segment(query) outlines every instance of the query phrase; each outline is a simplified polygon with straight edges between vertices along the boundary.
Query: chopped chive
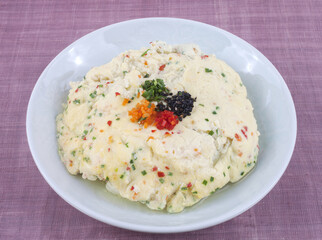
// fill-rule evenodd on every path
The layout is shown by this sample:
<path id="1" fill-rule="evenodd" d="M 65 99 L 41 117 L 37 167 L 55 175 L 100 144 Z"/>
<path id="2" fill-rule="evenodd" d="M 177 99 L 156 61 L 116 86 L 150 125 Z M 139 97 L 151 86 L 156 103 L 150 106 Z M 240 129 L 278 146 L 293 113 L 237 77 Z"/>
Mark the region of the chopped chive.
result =
<path id="1" fill-rule="evenodd" d="M 220 74 L 224 77 L 227 76 L 223 73 Z"/>
<path id="2" fill-rule="evenodd" d="M 72 156 L 76 157 L 75 156 L 76 152 L 75 150 L 71 152 Z"/>
<path id="3" fill-rule="evenodd" d="M 147 74 L 143 77 L 146 78 L 147 78 L 151 75 Z"/>
<path id="4" fill-rule="evenodd" d="M 146 54 L 147 56 L 147 52 L 151 49 L 147 49 L 144 53 L 142 53 L 141 57 L 145 56 Z"/>
<path id="5" fill-rule="evenodd" d="M 95 98 L 97 93 L 95 90 L 94 92 L 89 95 L 91 98 Z"/>
<path id="6" fill-rule="evenodd" d="M 207 184 L 207 180 L 203 180 L 202 184 L 206 186 Z"/>
<path id="7" fill-rule="evenodd" d="M 218 136 L 218 129 L 216 129 L 216 133 Z"/>
<path id="8" fill-rule="evenodd" d="M 136 170 L 136 168 L 134 164 L 131 166 L 133 170 Z"/>
<path id="9" fill-rule="evenodd" d="M 230 166 L 228 166 L 227 169 L 230 169 Z"/>
<path id="10" fill-rule="evenodd" d="M 206 118 L 205 121 L 209 122 L 209 119 Z"/>
<path id="11" fill-rule="evenodd" d="M 187 187 L 182 187 L 181 190 L 187 190 Z"/>
<path id="12" fill-rule="evenodd" d="M 214 133 L 214 131 L 212 130 L 207 133 L 212 136 Z"/>
<path id="13" fill-rule="evenodd" d="M 142 173 L 141 174 L 144 176 L 148 173 L 144 170 L 140 172 Z"/>
<path id="14" fill-rule="evenodd" d="M 101 84 L 99 85 L 97 86 L 101 88 L 104 86 Z"/>
<path id="15" fill-rule="evenodd" d="M 219 106 L 216 106 L 216 110 L 220 109 L 219 108 Z"/>
<path id="16" fill-rule="evenodd" d="M 87 119 L 90 119 L 91 117 L 92 116 L 87 116 Z"/>
<path id="17" fill-rule="evenodd" d="M 173 176 L 173 173 L 172 172 L 168 172 L 168 176 Z"/>
<path id="18" fill-rule="evenodd" d="M 128 143 L 125 143 L 125 145 L 128 149 L 129 148 Z"/>
<path id="19" fill-rule="evenodd" d="M 247 166 L 249 167 L 253 164 L 251 162 L 246 164 L 248 165 Z"/>
<path id="20" fill-rule="evenodd" d="M 214 181 L 214 177 L 212 175 L 210 178 L 210 182 L 213 182 Z"/>
<path id="21" fill-rule="evenodd" d="M 244 174 L 244 170 L 243 173 L 242 171 L 240 175 L 243 176 Z"/>
<path id="22" fill-rule="evenodd" d="M 220 189 L 218 186 L 215 190 L 216 191 Z"/>
<path id="23" fill-rule="evenodd" d="M 101 168 L 104 168 L 105 166 L 105 164 L 103 164 L 102 163 Z"/>
<path id="24" fill-rule="evenodd" d="M 148 117 L 143 117 L 145 118 L 141 117 L 138 121 L 139 122 L 143 121 Z"/>
<path id="25" fill-rule="evenodd" d="M 88 130 L 84 130 L 83 134 L 86 135 L 88 132 Z"/>
<path id="26" fill-rule="evenodd" d="M 164 184 L 162 183 L 164 183 L 164 179 L 163 178 L 159 178 L 160 183 Z"/>
<path id="27" fill-rule="evenodd" d="M 122 180 L 124 178 L 124 174 L 123 173 L 120 177 Z"/>
<path id="28" fill-rule="evenodd" d="M 93 138 L 92 136 L 92 140 L 95 140 L 96 139 L 95 135 Z"/>
<path id="29" fill-rule="evenodd" d="M 121 120 L 119 119 L 121 118 L 116 118 L 117 121 Z"/>
<path id="30" fill-rule="evenodd" d="M 105 180 L 108 181 L 109 181 L 109 177 L 107 175 Z"/>
<path id="31" fill-rule="evenodd" d="M 215 111 L 213 111 L 212 114 L 216 115 L 218 113 Z"/>
<path id="32" fill-rule="evenodd" d="M 195 191 L 191 193 L 196 194 L 199 192 Z"/>
<path id="33" fill-rule="evenodd" d="M 223 174 L 224 178 L 226 175 L 224 171 Z"/>
<path id="34" fill-rule="evenodd" d="M 126 73 L 129 73 L 127 71 L 123 71 L 124 76 Z"/>
<path id="35" fill-rule="evenodd" d="M 205 72 L 210 73 L 208 72 L 212 72 L 212 70 L 208 68 L 205 68 Z"/>
<path id="36" fill-rule="evenodd" d="M 135 163 L 134 162 L 131 158 L 130 163 L 131 164 Z"/>
<path id="37" fill-rule="evenodd" d="M 102 96 L 105 97 L 105 94 L 103 92 Z"/>
<path id="38" fill-rule="evenodd" d="M 72 102 L 75 104 L 80 104 L 80 100 L 78 99 L 76 99 Z"/>

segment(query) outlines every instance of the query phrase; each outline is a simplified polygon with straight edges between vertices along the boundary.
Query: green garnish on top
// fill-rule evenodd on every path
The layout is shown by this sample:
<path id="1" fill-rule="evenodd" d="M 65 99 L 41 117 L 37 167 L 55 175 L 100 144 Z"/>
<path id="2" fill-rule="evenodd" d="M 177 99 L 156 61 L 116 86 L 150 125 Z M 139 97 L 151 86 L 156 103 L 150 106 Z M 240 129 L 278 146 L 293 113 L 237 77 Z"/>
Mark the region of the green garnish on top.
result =
<path id="1" fill-rule="evenodd" d="M 210 73 L 208 72 L 212 72 L 212 70 L 208 68 L 205 68 L 205 72 Z"/>
<path id="2" fill-rule="evenodd" d="M 149 101 L 158 101 L 162 100 L 168 95 L 169 91 L 165 86 L 164 81 L 161 79 L 158 79 L 154 80 L 147 80 L 140 86 L 146 91 L 141 95 Z"/>
<path id="3" fill-rule="evenodd" d="M 142 53 L 141 57 L 145 56 L 146 54 L 147 56 L 147 52 L 151 49 L 147 49 L 144 53 Z"/>

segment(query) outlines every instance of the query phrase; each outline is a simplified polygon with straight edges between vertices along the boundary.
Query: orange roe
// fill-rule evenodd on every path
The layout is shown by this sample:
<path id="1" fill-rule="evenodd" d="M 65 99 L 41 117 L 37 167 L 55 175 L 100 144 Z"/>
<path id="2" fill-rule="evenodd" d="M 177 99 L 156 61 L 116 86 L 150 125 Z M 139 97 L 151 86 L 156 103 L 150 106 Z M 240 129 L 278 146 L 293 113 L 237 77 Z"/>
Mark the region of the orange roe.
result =
<path id="1" fill-rule="evenodd" d="M 131 116 L 131 119 L 129 119 L 133 122 L 138 122 L 144 126 L 144 128 L 146 128 L 150 125 L 152 125 L 155 119 L 156 113 L 155 108 L 155 104 L 151 103 L 145 99 L 144 99 L 139 103 L 137 103 L 136 107 L 135 107 L 128 112 L 129 116 Z"/>

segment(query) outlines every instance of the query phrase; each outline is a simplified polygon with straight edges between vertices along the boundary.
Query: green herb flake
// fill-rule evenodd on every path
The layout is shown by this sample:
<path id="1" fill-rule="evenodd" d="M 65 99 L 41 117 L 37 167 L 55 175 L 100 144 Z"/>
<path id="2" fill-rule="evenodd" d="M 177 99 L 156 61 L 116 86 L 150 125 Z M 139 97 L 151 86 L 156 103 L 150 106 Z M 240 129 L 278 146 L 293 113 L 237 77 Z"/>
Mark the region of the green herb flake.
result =
<path id="1" fill-rule="evenodd" d="M 223 73 L 221 73 L 222 77 L 223 77 L 227 76 Z"/>
<path id="2" fill-rule="evenodd" d="M 144 78 L 149 78 L 151 76 L 149 74 L 145 74 Z"/>
<path id="3" fill-rule="evenodd" d="M 103 164 L 102 163 L 101 168 L 104 168 L 105 166 L 105 164 Z"/>
<path id="4" fill-rule="evenodd" d="M 144 170 L 140 172 L 142 173 L 141 174 L 144 176 L 148 173 Z"/>
<path id="5" fill-rule="evenodd" d="M 214 177 L 212 175 L 210 178 L 210 182 L 213 182 L 214 181 Z"/>
<path id="6" fill-rule="evenodd" d="M 123 173 L 120 177 L 120 179 L 123 179 L 124 178 L 124 174 Z"/>
<path id="7" fill-rule="evenodd" d="M 147 119 L 147 117 L 143 117 L 145 118 L 141 117 L 138 121 L 139 122 L 143 121 Z"/>
<path id="8" fill-rule="evenodd" d="M 218 106 L 216 106 L 216 110 L 219 110 L 220 107 Z"/>
<path id="9" fill-rule="evenodd" d="M 136 170 L 136 168 L 134 164 L 130 166 L 133 168 L 131 169 Z"/>
<path id="10" fill-rule="evenodd" d="M 248 164 L 247 162 L 247 167 L 249 167 L 253 164 L 250 162 Z"/>
<path id="11" fill-rule="evenodd" d="M 224 178 L 226 175 L 224 171 L 223 174 Z"/>
<path id="12" fill-rule="evenodd" d="M 123 71 L 124 76 L 126 73 L 129 73 L 127 71 Z"/>
<path id="13" fill-rule="evenodd" d="M 212 136 L 214 133 L 214 132 L 215 131 L 211 130 L 207 133 Z"/>
<path id="14" fill-rule="evenodd" d="M 215 111 L 213 111 L 212 114 L 216 115 L 218 113 Z"/>
<path id="15" fill-rule="evenodd" d="M 96 140 L 96 139 L 95 135 L 93 138 L 92 136 L 92 140 Z"/>
<path id="16" fill-rule="evenodd" d="M 204 104 L 200 104 L 198 105 L 204 107 Z"/>
<path id="17" fill-rule="evenodd" d="M 109 181 L 109 177 L 107 175 L 105 180 L 108 181 Z"/>
<path id="18" fill-rule="evenodd" d="M 99 117 L 102 117 L 103 114 L 101 113 L 99 113 Z"/>
<path id="19" fill-rule="evenodd" d="M 242 171 L 240 175 L 243 176 L 244 174 L 244 170 L 243 173 Z"/>
<path id="20" fill-rule="evenodd" d="M 125 143 L 125 145 L 128 149 L 129 147 L 128 143 Z"/>
<path id="21" fill-rule="evenodd" d="M 97 94 L 97 91 L 92 92 L 94 93 L 92 93 L 88 95 L 92 98 L 95 98 Z"/>
<path id="22" fill-rule="evenodd" d="M 218 136 L 218 129 L 216 129 L 216 133 Z"/>
<path id="23" fill-rule="evenodd" d="M 83 159 L 84 161 L 89 162 L 90 158 L 88 157 L 84 157 Z"/>
<path id="24" fill-rule="evenodd" d="M 212 69 L 207 68 L 205 68 L 205 72 L 209 73 L 214 71 L 210 70 Z"/>
<path id="25" fill-rule="evenodd" d="M 102 96 L 105 97 L 105 95 L 106 94 L 102 93 Z"/>
<path id="26" fill-rule="evenodd" d="M 88 132 L 88 130 L 84 130 L 83 133 L 85 136 Z"/>
<path id="27" fill-rule="evenodd" d="M 197 193 L 199 192 L 196 191 L 192 192 L 192 194 L 199 194 Z"/>
<path id="28" fill-rule="evenodd" d="M 147 56 L 147 52 L 151 49 L 147 49 L 144 53 L 142 53 L 141 57 L 145 56 L 146 54 Z"/>
<path id="29" fill-rule="evenodd" d="M 78 99 L 76 99 L 72 102 L 75 104 L 80 104 L 80 100 Z"/>
<path id="30" fill-rule="evenodd" d="M 87 119 L 91 119 L 91 116 L 87 116 Z"/>
<path id="31" fill-rule="evenodd" d="M 182 187 L 181 190 L 187 190 L 187 187 Z"/>
<path id="32" fill-rule="evenodd" d="M 119 119 L 121 118 L 116 118 L 117 121 L 121 120 Z"/>
<path id="33" fill-rule="evenodd" d="M 164 183 L 164 179 L 163 178 L 159 178 L 160 183 L 164 184 L 162 183 Z"/>
<path id="34" fill-rule="evenodd" d="M 209 119 L 206 118 L 205 121 L 209 122 Z"/>
<path id="35" fill-rule="evenodd" d="M 228 166 L 227 169 L 230 169 L 232 167 Z"/>
<path id="36" fill-rule="evenodd" d="M 96 87 L 102 88 L 103 86 L 103 84 L 100 84 Z"/>
<path id="37" fill-rule="evenodd" d="M 208 182 L 206 181 L 208 180 L 203 180 L 202 184 L 206 186 Z"/>
<path id="38" fill-rule="evenodd" d="M 172 172 L 168 172 L 168 176 L 173 176 L 173 173 Z"/>
<path id="39" fill-rule="evenodd" d="M 71 152 L 72 156 L 74 156 L 75 158 L 76 151 L 74 150 Z"/>

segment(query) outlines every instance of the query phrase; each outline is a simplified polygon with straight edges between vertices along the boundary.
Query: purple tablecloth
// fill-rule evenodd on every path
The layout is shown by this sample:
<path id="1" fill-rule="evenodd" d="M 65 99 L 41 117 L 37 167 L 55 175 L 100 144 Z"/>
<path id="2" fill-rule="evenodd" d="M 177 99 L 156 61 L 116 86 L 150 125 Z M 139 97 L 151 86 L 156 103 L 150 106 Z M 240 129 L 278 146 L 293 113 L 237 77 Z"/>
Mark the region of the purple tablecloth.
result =
<path id="1" fill-rule="evenodd" d="M 322 239 L 322 65 L 322 1 L 284 1 L 199 1 L 172 0 L 162 1 L 87 1 L 1 0 L 0 5 L 0 115 L 1 120 L 0 131 L 0 239 L 97 239 L 166 239 L 170 237 L 176 239 Z M 203 230 L 169 236 L 140 233 L 121 229 L 99 222 L 79 212 L 64 201 L 49 187 L 36 168 L 28 147 L 25 130 L 25 119 L 27 104 L 33 87 L 44 68 L 62 49 L 80 37 L 98 28 L 121 21 L 144 17 L 175 17 L 191 19 L 211 24 L 229 31 L 246 40 L 268 57 L 281 73 L 291 91 L 296 106 L 298 121 L 298 132 L 296 148 L 289 166 L 279 183 L 261 202 L 243 214 L 225 223 Z"/>

